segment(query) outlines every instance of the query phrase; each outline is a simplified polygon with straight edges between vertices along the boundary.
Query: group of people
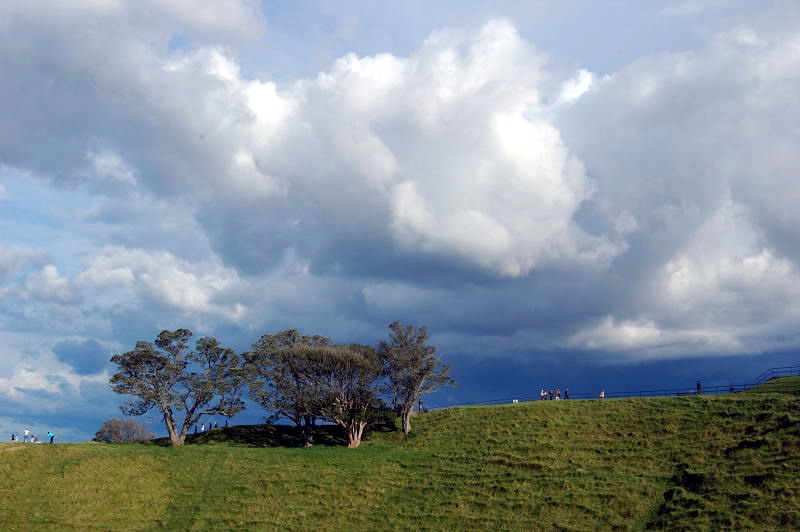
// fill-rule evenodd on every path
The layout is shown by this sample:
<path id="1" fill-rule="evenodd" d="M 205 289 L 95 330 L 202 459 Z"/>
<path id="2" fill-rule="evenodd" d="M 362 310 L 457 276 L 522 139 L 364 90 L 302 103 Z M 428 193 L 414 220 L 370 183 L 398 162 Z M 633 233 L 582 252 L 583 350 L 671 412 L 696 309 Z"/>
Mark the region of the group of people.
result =
<path id="1" fill-rule="evenodd" d="M 561 391 L 558 387 L 555 391 L 551 390 L 553 389 L 547 390 L 542 389 L 540 392 L 540 400 L 561 400 L 562 398 Z M 569 388 L 565 388 L 563 399 L 568 400 L 569 398 Z"/>
<path id="2" fill-rule="evenodd" d="M 22 440 L 23 443 L 43 443 L 40 439 L 38 434 L 33 434 L 30 429 L 26 428 L 22 434 L 23 439 Z M 48 431 L 47 435 L 50 444 L 53 444 L 55 435 L 52 431 Z M 11 433 L 11 442 L 19 442 L 19 436 L 15 433 Z"/>
<path id="3" fill-rule="evenodd" d="M 541 389 L 540 394 L 540 400 L 558 400 L 562 399 L 560 388 L 558 388 L 554 391 L 550 390 Z M 570 399 L 569 393 L 569 388 L 566 388 L 564 392 L 563 399 L 567 400 Z M 600 400 L 605 398 L 605 392 L 606 391 L 602 390 L 599 395 Z"/>
<path id="4" fill-rule="evenodd" d="M 199 432 L 204 432 L 208 429 L 209 430 L 220 428 L 218 426 L 218 422 L 214 421 L 208 423 L 208 427 L 206 427 L 206 423 L 202 423 L 200 427 Z M 194 434 L 198 434 L 198 427 L 195 423 L 194 428 Z M 224 427 L 228 427 L 228 421 L 226 418 L 225 422 Z"/>
<path id="5" fill-rule="evenodd" d="M 540 400 L 559 400 L 562 398 L 560 389 L 558 387 L 555 391 L 549 390 L 541 389 L 540 394 Z M 696 391 L 691 392 L 698 395 L 702 394 L 702 385 L 699 379 L 696 383 Z M 564 393 L 563 399 L 569 399 L 569 389 L 567 388 Z M 605 390 L 601 390 L 599 397 L 601 400 L 605 398 Z M 732 385 L 730 387 L 730 393 L 734 393 L 736 388 Z"/>

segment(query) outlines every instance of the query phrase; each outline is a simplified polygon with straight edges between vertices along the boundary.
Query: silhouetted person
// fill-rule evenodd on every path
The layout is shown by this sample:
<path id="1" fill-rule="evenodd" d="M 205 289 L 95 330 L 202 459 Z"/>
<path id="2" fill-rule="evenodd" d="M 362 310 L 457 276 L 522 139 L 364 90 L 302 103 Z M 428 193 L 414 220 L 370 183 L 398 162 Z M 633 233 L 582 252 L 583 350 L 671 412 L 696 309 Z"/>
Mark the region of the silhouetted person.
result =
<path id="1" fill-rule="evenodd" d="M 553 390 L 549 390 L 549 400 L 553 400 Z"/>
<path id="2" fill-rule="evenodd" d="M 701 382 L 698 380 L 697 379 L 696 386 L 696 392 L 699 396 L 702 392 L 702 389 Z"/>
<path id="3" fill-rule="evenodd" d="M 564 395 L 564 399 L 567 400 L 569 399 L 569 389 L 567 388 L 566 387 Z"/>
<path id="4" fill-rule="evenodd" d="M 228 426 L 228 419 L 226 419 L 225 422 L 224 426 L 225 426 L 226 429 Z"/>

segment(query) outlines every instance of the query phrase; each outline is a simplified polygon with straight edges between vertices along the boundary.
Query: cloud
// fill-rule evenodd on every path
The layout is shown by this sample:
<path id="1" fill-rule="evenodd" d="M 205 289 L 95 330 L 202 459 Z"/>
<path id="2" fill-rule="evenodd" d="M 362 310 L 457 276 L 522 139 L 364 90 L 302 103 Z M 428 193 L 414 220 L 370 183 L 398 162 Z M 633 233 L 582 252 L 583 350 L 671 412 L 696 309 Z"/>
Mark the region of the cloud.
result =
<path id="1" fill-rule="evenodd" d="M 574 213 L 594 195 L 593 184 L 552 125 L 541 93 L 550 89 L 544 56 L 523 40 L 509 22 L 495 19 L 473 33 L 451 30 L 434 33 L 417 53 L 405 58 L 386 54 L 369 57 L 345 56 L 313 80 L 300 80 L 284 91 L 270 81 L 244 79 L 234 59 L 223 48 L 208 46 L 184 53 L 156 44 L 142 48 L 143 29 L 113 40 L 114 53 L 93 44 L 67 45 L 57 66 L 94 81 L 92 85 L 55 88 L 69 104 L 53 110 L 47 142 L 59 144 L 68 133 L 72 144 L 83 144 L 85 157 L 49 151 L 46 158 L 6 146 L 6 157 L 50 175 L 90 181 L 99 192 L 116 195 L 121 185 L 133 186 L 154 197 L 181 199 L 196 215 L 220 257 L 251 274 L 275 266 L 275 258 L 288 249 L 313 257 L 314 268 L 347 267 L 350 259 L 336 254 L 343 233 L 372 227 L 370 240 L 379 242 L 388 253 L 470 264 L 492 275 L 519 276 L 544 265 L 577 260 L 602 269 L 625 245 L 609 226 L 588 232 L 573 220 Z M 43 110 L 8 110 L 12 120 L 27 131 Z M 85 114 L 89 108 L 104 120 L 78 120 L 63 113 Z M 124 92 L 124 108 L 108 96 Z M 30 68 L 17 77 L 38 77 L 40 71 Z M 311 242 L 306 238 L 311 227 L 318 234 Z M 7 95 L 9 100 L 24 99 L 18 92 Z M 81 47 L 79 61 L 72 56 L 74 47 Z M 571 97 L 587 83 L 583 76 Z M 319 240 L 329 249 L 317 254 Z M 240 236 L 233 242 L 226 236 L 233 231 Z M 48 53 L 41 61 L 54 65 Z"/>
<path id="2" fill-rule="evenodd" d="M 106 247 L 98 254 L 92 257 L 86 267 L 77 278 L 77 282 L 85 286 L 109 290 L 132 290 L 134 295 L 144 295 L 149 299 L 161 305 L 169 306 L 181 311 L 216 314 L 220 317 L 235 320 L 245 309 L 240 305 L 215 304 L 215 297 L 232 287 L 238 280 L 236 273 L 218 264 L 210 263 L 188 263 L 164 251 L 156 252 L 115 247 Z"/>
<path id="3" fill-rule="evenodd" d="M 681 2 L 675 2 L 665 7 L 658 11 L 658 15 L 665 16 L 677 16 L 696 15 L 709 10 L 718 10 L 724 7 L 729 3 L 728 0 L 685 0 Z"/>
<path id="4" fill-rule="evenodd" d="M 28 21 L 45 24 L 51 24 L 58 21 L 72 25 L 101 20 L 116 27 L 126 24 L 133 27 L 149 27 L 152 35 L 166 29 L 177 30 L 196 36 L 215 38 L 255 39 L 264 32 L 266 22 L 257 0 L 229 0 L 223 3 L 212 0 L 142 0 L 134 5 L 125 2 L 98 0 L 78 0 L 43 4 L 34 2 L 14 1 L 4 3 L 0 8 L 0 14 L 17 23 Z"/>
<path id="5" fill-rule="evenodd" d="M 704 51 L 644 58 L 615 75 L 595 82 L 557 121 L 566 142 L 585 164 L 597 187 L 597 200 L 630 210 L 639 228 L 628 239 L 629 249 L 610 269 L 627 282 L 614 301 L 615 313 L 595 317 L 565 342 L 568 346 L 629 353 L 632 358 L 773 351 L 795 346 L 798 338 L 789 324 L 797 318 L 798 252 L 797 217 L 793 167 L 800 163 L 796 152 L 789 152 L 786 140 L 794 137 L 792 124 L 800 115 L 800 109 L 786 88 L 799 80 L 798 32 L 784 24 L 774 26 L 769 18 L 758 25 L 737 27 L 715 36 Z M 606 131 L 599 142 L 598 130 Z"/>
<path id="6" fill-rule="evenodd" d="M 107 365 L 111 355 L 111 351 L 95 340 L 89 339 L 87 340 L 65 340 L 60 342 L 53 346 L 53 352 L 60 361 L 74 368 L 75 372 L 80 375 L 93 375 L 101 372 Z"/>
<path id="7" fill-rule="evenodd" d="M 12 277 L 27 268 L 39 265 L 46 261 L 48 257 L 46 252 L 29 248 L 13 247 L 7 247 L 0 243 L 0 282 L 4 281 Z"/>
<path id="8" fill-rule="evenodd" d="M 108 374 L 83 376 L 73 372 L 72 368 L 58 363 L 46 354 L 33 352 L 20 359 L 13 367 L 13 372 L 7 377 L 0 378 L 0 399 L 7 404 L 3 411 L 13 413 L 27 409 L 42 412 L 61 412 L 74 414 L 87 407 L 80 394 L 81 382 L 107 382 Z"/>
<path id="9" fill-rule="evenodd" d="M 313 81 L 299 84 L 306 105 L 297 109 L 317 133 L 316 143 L 331 153 L 332 165 L 315 178 L 313 170 L 295 169 L 288 198 L 313 186 L 344 207 L 357 202 L 362 210 L 331 213 L 346 225 L 364 225 L 367 216 L 386 227 L 376 238 L 388 239 L 395 253 L 442 257 L 453 263 L 469 263 L 492 274 L 516 277 L 547 264 L 580 260 L 601 267 L 623 248 L 606 235 L 590 236 L 572 219 L 579 206 L 593 196 L 593 185 L 550 123 L 541 93 L 549 88 L 544 56 L 527 44 L 508 21 L 494 20 L 474 32 L 443 31 L 432 34 L 420 50 L 407 59 L 386 54 L 362 58 L 347 55 Z M 335 183 L 352 182 L 345 196 L 329 188 L 331 177 Z"/>
<path id="10" fill-rule="evenodd" d="M 83 247 L 66 268 L 53 259 L 34 262 L 0 247 L 0 275 L 10 281 L 3 326 L 55 327 L 60 337 L 126 343 L 164 327 L 189 326 L 207 331 L 230 331 L 244 345 L 264 329 L 297 326 L 343 338 L 379 337 L 393 319 L 429 324 L 459 353 L 471 350 L 471 339 L 502 349 L 565 349 L 621 354 L 632 359 L 771 350 L 793 345 L 798 252 L 795 131 L 800 112 L 794 93 L 798 81 L 797 31 L 768 20 L 733 28 L 710 39 L 704 49 L 643 57 L 615 74 L 599 76 L 586 69 L 565 72 L 521 36 L 511 21 L 495 18 L 475 28 L 437 30 L 409 54 L 344 55 L 313 77 L 277 82 L 244 69 L 230 40 L 252 38 L 264 22 L 236 29 L 256 4 L 235 2 L 227 19 L 215 4 L 150 4 L 153 13 L 121 4 L 83 2 L 46 13 L 15 3 L 16 24 L 0 34 L 0 68 L 13 81 L 0 87 L 0 110 L 10 126 L 0 132 L 0 160 L 51 182 L 56 190 L 80 190 L 87 203 L 68 223 L 80 229 Z M 74 33 L 85 30 L 95 39 L 74 40 Z"/>
<path id="11" fill-rule="evenodd" d="M 70 304 L 78 302 L 81 296 L 77 288 L 67 277 L 60 275 L 57 268 L 52 264 L 48 264 L 39 271 L 31 274 L 27 276 L 22 287 L 22 291 L 21 296 L 26 299 L 35 299 L 41 301 L 49 301 L 64 304 Z"/>

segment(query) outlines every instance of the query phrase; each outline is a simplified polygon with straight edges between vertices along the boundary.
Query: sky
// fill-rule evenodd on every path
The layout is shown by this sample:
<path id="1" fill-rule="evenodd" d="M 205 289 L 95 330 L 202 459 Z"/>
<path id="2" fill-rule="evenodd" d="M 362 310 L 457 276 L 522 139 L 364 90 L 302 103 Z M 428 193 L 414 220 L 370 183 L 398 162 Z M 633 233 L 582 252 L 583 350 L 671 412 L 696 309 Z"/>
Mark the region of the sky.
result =
<path id="1" fill-rule="evenodd" d="M 243 352 L 262 335 L 293 327 L 343 343 L 377 344 L 393 321 L 425 326 L 459 384 L 428 397 L 430 406 L 533 395 L 542 387 L 569 386 L 574 393 L 712 384 L 745 383 L 769 367 L 800 363 L 800 187 L 796 186 L 800 164 L 800 9 L 796 2 L 773 0 L 580 1 L 296 2 L 241 0 L 10 0 L 0 3 L 0 433 L 53 430 L 60 441 L 87 441 L 126 399 L 109 391 L 110 358 L 167 329 L 186 328 Z M 233 423 L 259 423 L 265 413 L 251 407 Z M 144 418 L 160 430 L 156 414 Z"/>

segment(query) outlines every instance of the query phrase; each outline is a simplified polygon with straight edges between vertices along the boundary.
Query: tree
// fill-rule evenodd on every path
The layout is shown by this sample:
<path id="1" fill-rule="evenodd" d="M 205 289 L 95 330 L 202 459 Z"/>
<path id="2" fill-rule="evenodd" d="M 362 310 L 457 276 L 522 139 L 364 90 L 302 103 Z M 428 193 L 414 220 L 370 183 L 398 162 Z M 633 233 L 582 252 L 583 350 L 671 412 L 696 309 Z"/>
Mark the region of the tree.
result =
<path id="1" fill-rule="evenodd" d="M 389 391 L 392 407 L 401 418 L 403 434 L 408 434 L 411 429 L 410 420 L 414 406 L 422 395 L 432 392 L 443 386 L 456 386 L 455 381 L 448 374 L 451 367 L 440 362 L 436 347 L 427 345 L 428 336 L 426 327 L 416 328 L 412 325 L 403 326 L 398 321 L 389 325 L 390 332 L 388 341 L 381 340 L 378 345 L 378 352 L 389 382 Z"/>
<path id="2" fill-rule="evenodd" d="M 92 441 L 108 443 L 132 442 L 152 439 L 156 437 L 156 434 L 149 430 L 146 424 L 136 419 L 126 419 L 112 418 L 103 422 Z"/>
<path id="3" fill-rule="evenodd" d="M 134 350 L 113 356 L 110 361 L 118 365 L 119 371 L 110 378 L 112 391 L 136 397 L 119 408 L 127 415 L 141 415 L 156 407 L 161 413 L 173 446 L 183 445 L 188 429 L 204 415 L 219 415 L 232 417 L 245 407 L 241 399 L 243 380 L 240 358 L 230 349 L 222 347 L 215 338 L 199 338 L 194 350 L 189 350 L 189 342 L 193 334 L 185 328 L 174 331 L 163 330 L 157 337 L 154 343 L 138 341 Z M 182 412 L 182 419 L 177 417 Z"/>
<path id="4" fill-rule="evenodd" d="M 320 399 L 321 417 L 333 422 L 342 427 L 347 435 L 348 447 L 352 449 L 360 447 L 365 427 L 371 422 L 382 417 L 383 403 L 378 396 L 383 375 L 383 369 L 375 350 L 368 346 L 352 344 L 348 346 L 308 345 L 296 345 L 290 349 L 290 356 L 304 360 L 309 370 L 308 378 Z"/>
<path id="5" fill-rule="evenodd" d="M 251 398 L 272 414 L 268 419 L 287 418 L 302 430 L 305 446 L 312 446 L 315 424 L 321 413 L 321 399 L 318 388 L 314 387 L 309 375 L 314 371 L 308 358 L 301 356 L 299 352 L 291 352 L 291 348 L 298 345 L 317 346 L 326 346 L 332 342 L 329 338 L 317 335 L 301 335 L 297 329 L 290 329 L 271 335 L 264 335 L 254 344 L 252 351 L 243 353 L 246 365 Z"/>

